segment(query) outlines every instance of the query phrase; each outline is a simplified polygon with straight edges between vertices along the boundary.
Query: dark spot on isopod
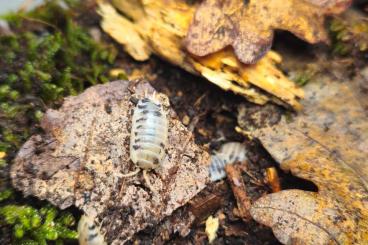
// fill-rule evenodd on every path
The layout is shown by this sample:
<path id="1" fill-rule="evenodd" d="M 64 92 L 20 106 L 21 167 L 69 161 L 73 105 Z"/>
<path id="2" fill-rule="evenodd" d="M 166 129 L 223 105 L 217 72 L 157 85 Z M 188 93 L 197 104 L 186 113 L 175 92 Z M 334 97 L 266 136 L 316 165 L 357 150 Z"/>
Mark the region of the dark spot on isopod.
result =
<path id="1" fill-rule="evenodd" d="M 106 113 L 111 114 L 112 110 L 111 106 L 109 104 L 105 104 L 104 107 Z"/>
<path id="2" fill-rule="evenodd" d="M 142 125 L 138 125 L 137 128 L 138 129 L 142 128 L 144 126 Z"/>
<path id="3" fill-rule="evenodd" d="M 163 148 L 165 148 L 164 142 L 163 144 L 161 141 L 160 146 Z"/>
<path id="4" fill-rule="evenodd" d="M 140 109 L 146 109 L 147 105 L 146 104 L 142 105 L 137 104 L 139 105 L 137 107 Z"/>
<path id="5" fill-rule="evenodd" d="M 131 97 L 130 100 L 132 103 L 136 105 L 138 102 L 139 101 L 138 98 L 134 97 Z"/>
<path id="6" fill-rule="evenodd" d="M 146 103 L 150 101 L 148 98 L 145 98 L 141 100 L 143 101 L 141 102 Z"/>
<path id="7" fill-rule="evenodd" d="M 143 110 L 142 113 L 144 114 L 146 114 L 150 111 L 146 110 Z"/>
<path id="8" fill-rule="evenodd" d="M 154 115 L 159 117 L 163 115 L 162 114 L 160 111 L 156 111 L 155 110 Z"/>
<path id="9" fill-rule="evenodd" d="M 88 236 L 88 240 L 90 241 L 94 239 L 96 237 L 97 237 L 98 234 L 96 233 L 94 234 L 92 234 Z"/>
<path id="10" fill-rule="evenodd" d="M 95 225 L 93 224 L 90 226 L 88 226 L 88 229 L 91 230 L 95 229 Z"/>
<path id="11" fill-rule="evenodd" d="M 140 148 L 140 146 L 138 145 L 133 145 L 133 149 L 136 150 Z"/>
<path id="12" fill-rule="evenodd" d="M 142 121 L 146 121 L 148 119 L 144 117 L 143 117 L 138 119 L 137 118 L 136 123 Z"/>

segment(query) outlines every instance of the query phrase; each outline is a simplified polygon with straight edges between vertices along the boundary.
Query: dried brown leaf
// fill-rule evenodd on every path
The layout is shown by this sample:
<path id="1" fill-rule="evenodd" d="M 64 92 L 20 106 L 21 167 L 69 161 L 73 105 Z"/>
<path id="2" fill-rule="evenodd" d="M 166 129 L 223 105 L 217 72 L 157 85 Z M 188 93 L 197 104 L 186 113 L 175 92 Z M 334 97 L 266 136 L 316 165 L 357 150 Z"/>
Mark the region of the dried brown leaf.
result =
<path id="1" fill-rule="evenodd" d="M 145 91 L 153 92 L 153 88 L 147 83 L 130 83 L 126 81 L 117 81 L 102 85 L 98 85 L 88 89 L 83 93 L 75 97 L 68 97 L 59 110 L 48 110 L 42 121 L 42 127 L 46 133 L 39 135 L 35 135 L 30 138 L 19 151 L 11 170 L 11 174 L 13 185 L 27 196 L 32 195 L 47 200 L 63 209 L 73 205 L 84 211 L 87 215 L 95 217 L 102 223 L 102 231 L 105 232 L 109 243 L 121 244 L 128 240 L 137 232 L 150 225 L 156 224 L 165 217 L 171 214 L 174 210 L 183 205 L 205 187 L 208 176 L 206 163 L 209 163 L 209 155 L 188 138 L 189 132 L 181 123 L 172 109 L 167 109 L 169 125 L 167 153 L 163 166 L 152 172 L 148 173 L 152 187 L 152 193 L 146 186 L 141 173 L 131 177 L 122 177 L 137 167 L 130 161 L 129 152 L 129 145 L 131 122 L 131 111 L 135 105 L 130 101 L 132 96 L 140 98 L 144 95 Z M 167 97 L 161 95 L 162 102 L 166 103 Z M 132 88 L 136 92 L 131 94 Z"/>
<path id="2" fill-rule="evenodd" d="M 299 177 L 314 182 L 318 188 L 318 193 L 298 190 L 286 190 L 263 197 L 252 205 L 251 214 L 254 219 L 266 225 L 271 226 L 276 236 L 282 243 L 289 244 L 367 244 L 368 238 L 368 122 L 366 113 L 352 91 L 349 84 L 325 81 L 324 83 L 311 82 L 306 88 L 306 98 L 303 104 L 305 109 L 291 121 L 283 118 L 280 124 L 257 130 L 252 134 L 259 138 L 265 147 L 280 164 L 281 168 Z"/>
<path id="3" fill-rule="evenodd" d="M 232 46 L 238 59 L 245 64 L 251 64 L 255 62 L 265 55 L 272 45 L 273 33 L 274 29 L 288 30 L 300 38 L 311 43 L 324 42 L 328 42 L 328 36 L 324 27 L 324 19 L 326 14 L 337 13 L 341 12 L 349 6 L 351 0 L 312 0 L 308 1 L 292 0 L 251 0 L 247 2 L 239 0 L 205 0 L 197 9 L 188 33 L 186 39 L 186 46 L 188 51 L 198 56 L 204 56 L 218 51 L 228 46 Z"/>

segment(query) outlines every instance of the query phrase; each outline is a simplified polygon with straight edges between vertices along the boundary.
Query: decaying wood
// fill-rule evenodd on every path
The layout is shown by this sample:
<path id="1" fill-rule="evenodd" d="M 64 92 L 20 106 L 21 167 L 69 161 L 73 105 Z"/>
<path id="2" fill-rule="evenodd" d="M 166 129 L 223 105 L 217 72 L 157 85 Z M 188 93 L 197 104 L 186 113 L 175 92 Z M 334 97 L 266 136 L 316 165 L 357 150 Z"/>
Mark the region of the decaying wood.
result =
<path id="1" fill-rule="evenodd" d="M 368 126 L 367 115 L 353 90 L 352 82 L 332 82 L 327 75 L 320 77 L 318 82 L 310 82 L 305 89 L 307 98 L 303 101 L 304 111 L 291 118 L 284 117 L 279 124 L 267 127 L 251 132 L 254 136 L 258 137 L 274 159 L 280 163 L 281 168 L 301 178 L 309 180 L 316 184 L 319 192 L 312 192 L 297 190 L 285 190 L 262 197 L 251 207 L 251 214 L 254 219 L 266 225 L 271 226 L 276 236 L 282 243 L 289 244 L 366 244 L 368 237 Z"/>
<path id="2" fill-rule="evenodd" d="M 227 186 L 223 183 L 216 183 L 211 190 L 206 189 L 200 193 L 195 197 L 189 201 L 189 210 L 195 217 L 195 222 L 198 224 L 204 221 L 210 215 L 222 206 L 224 205 L 225 201 L 225 195 L 229 190 Z"/>
<path id="3" fill-rule="evenodd" d="M 245 65 L 238 61 L 232 49 L 225 49 L 213 54 L 202 57 L 193 56 L 187 52 L 183 46 L 183 42 L 196 9 L 198 2 L 193 3 L 183 0 L 159 0 L 155 1 L 115 0 L 114 4 L 125 16 L 121 15 L 109 3 L 100 3 L 99 13 L 102 17 L 101 27 L 118 42 L 122 44 L 127 52 L 136 60 L 147 60 L 151 54 L 155 54 L 164 59 L 192 73 L 201 75 L 225 90 L 230 90 L 245 97 L 252 102 L 259 104 L 264 104 L 271 101 L 297 109 L 301 108 L 297 98 L 303 97 L 303 91 L 285 76 L 275 65 L 281 61 L 281 57 L 273 51 L 268 52 L 265 57 L 253 65 Z"/>
<path id="4" fill-rule="evenodd" d="M 230 164 L 226 165 L 225 170 L 227 174 L 227 180 L 228 180 L 230 184 L 236 200 L 237 201 L 237 205 L 240 217 L 245 221 L 247 222 L 252 217 L 250 216 L 251 198 L 247 195 L 246 191 L 246 187 L 244 183 L 242 178 L 241 171 L 237 164 Z"/>
<path id="5" fill-rule="evenodd" d="M 351 4 L 352 0 L 330 0 L 327 2 L 324 0 L 301 1 L 295 0 L 250 0 L 246 1 L 232 0 L 204 0 L 197 9 L 188 33 L 185 44 L 188 50 L 192 53 L 198 56 L 204 56 L 220 50 L 228 46 L 232 46 L 237 57 L 244 63 L 249 64 L 254 63 L 263 56 L 272 47 L 273 33 L 274 29 L 288 30 L 297 36 L 311 43 L 315 43 L 323 41 L 328 43 L 328 34 L 324 24 L 325 15 L 333 13 L 339 13 L 343 11 Z"/>
<path id="6" fill-rule="evenodd" d="M 97 218 L 100 223 L 109 243 L 120 244 L 128 240 L 137 232 L 150 225 L 156 224 L 166 216 L 170 215 L 174 210 L 183 205 L 205 187 L 208 176 L 206 164 L 209 164 L 209 155 L 188 139 L 189 132 L 181 123 L 174 112 L 167 107 L 169 126 L 169 135 L 166 156 L 162 167 L 148 173 L 153 190 L 152 193 L 147 187 L 140 173 L 134 176 L 123 178 L 123 175 L 135 170 L 136 166 L 129 160 L 129 142 L 131 122 L 131 111 L 134 107 L 133 98 L 142 98 L 146 90 L 150 93 L 154 91 L 147 82 L 131 83 L 127 81 L 117 81 L 102 85 L 98 85 L 88 89 L 79 96 L 66 98 L 62 107 L 57 110 L 48 109 L 42 121 L 42 127 L 46 133 L 39 135 L 35 135 L 30 138 L 19 151 L 11 170 L 11 176 L 13 185 L 27 196 L 32 195 L 46 200 L 63 209 L 75 205 L 89 215 Z M 160 95 L 163 104 L 167 106 L 167 97 Z"/>

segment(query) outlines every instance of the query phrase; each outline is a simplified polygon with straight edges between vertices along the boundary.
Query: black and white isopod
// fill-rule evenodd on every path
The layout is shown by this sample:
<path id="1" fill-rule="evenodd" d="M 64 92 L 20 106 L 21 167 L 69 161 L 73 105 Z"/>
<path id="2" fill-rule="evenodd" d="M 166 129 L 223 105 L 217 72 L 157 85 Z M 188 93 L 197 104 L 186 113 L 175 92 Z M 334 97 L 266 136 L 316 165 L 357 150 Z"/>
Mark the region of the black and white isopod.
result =
<path id="1" fill-rule="evenodd" d="M 105 241 L 104 236 L 101 232 L 99 227 L 95 224 L 94 220 L 91 216 L 82 215 L 82 216 L 79 221 L 78 226 L 79 245 L 108 245 Z"/>
<path id="2" fill-rule="evenodd" d="M 230 164 L 236 162 L 243 161 L 248 158 L 247 157 L 246 155 L 247 151 L 244 145 L 238 142 L 229 142 L 224 144 L 223 144 L 220 149 L 211 156 L 211 163 L 209 167 L 209 173 L 211 181 L 217 181 L 222 179 L 227 176 L 226 175 L 225 168 L 226 164 Z"/>
<path id="3" fill-rule="evenodd" d="M 139 100 L 134 110 L 132 120 L 132 125 L 130 141 L 130 157 L 133 163 L 134 163 L 140 168 L 144 170 L 154 169 L 160 166 L 164 160 L 165 154 L 165 148 L 167 143 L 168 133 L 168 121 L 163 107 L 153 95 L 152 98 L 146 98 Z"/>

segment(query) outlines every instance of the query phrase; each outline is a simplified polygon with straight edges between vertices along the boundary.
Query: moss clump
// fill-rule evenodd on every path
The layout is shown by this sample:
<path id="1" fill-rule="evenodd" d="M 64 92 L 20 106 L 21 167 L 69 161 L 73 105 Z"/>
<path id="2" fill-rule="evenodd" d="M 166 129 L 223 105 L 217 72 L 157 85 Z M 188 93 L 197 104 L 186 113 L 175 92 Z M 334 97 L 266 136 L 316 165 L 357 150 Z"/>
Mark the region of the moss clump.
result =
<path id="1" fill-rule="evenodd" d="M 332 19 L 329 26 L 330 34 L 333 43 L 332 48 L 333 53 L 339 55 L 346 56 L 346 55 L 359 57 L 363 54 L 368 52 L 368 21 L 363 17 L 353 13 L 350 13 L 345 16 L 340 17 L 336 17 Z"/>
<path id="2" fill-rule="evenodd" d="M 6 189 L 0 192 L 0 201 L 1 201 L 5 200 L 9 198 L 13 195 L 13 191 L 10 189 Z"/>
<path id="3" fill-rule="evenodd" d="M 66 212 L 59 214 L 56 208 L 48 205 L 38 210 L 30 206 L 24 205 L 21 206 L 17 205 L 6 205 L 0 208 L 0 215 L 2 222 L 13 227 L 13 236 L 15 244 L 36 244 L 40 245 L 47 244 L 47 241 L 54 241 L 58 244 L 63 244 L 63 240 L 68 239 L 77 239 L 78 235 L 77 232 L 69 229 L 75 225 L 75 219 L 71 214 Z"/>
<path id="4" fill-rule="evenodd" d="M 306 72 L 301 72 L 296 75 L 293 79 L 294 82 L 300 86 L 305 86 L 308 82 L 312 80 L 312 79 L 315 74 L 314 72 L 308 71 L 304 71 Z"/>
<path id="5" fill-rule="evenodd" d="M 75 95 L 81 92 L 87 87 L 99 83 L 106 83 L 110 78 L 108 72 L 114 62 L 117 52 L 114 46 L 95 41 L 89 34 L 87 30 L 82 27 L 73 19 L 75 11 L 82 7 L 75 1 L 66 1 L 63 6 L 60 1 L 47 1 L 44 5 L 29 13 L 14 13 L 4 16 L 11 26 L 14 35 L 0 36 L 0 52 L 2 56 L 0 63 L 1 70 L 0 77 L 0 115 L 1 119 L 0 126 L 0 151 L 15 150 L 30 134 L 28 127 L 38 122 L 45 106 L 57 102 L 66 95 Z M 19 122 L 23 123 L 25 127 L 20 127 Z M 69 8 L 64 8 L 66 3 Z"/>
<path id="6" fill-rule="evenodd" d="M 91 13 L 85 9 L 86 1 L 81 5 L 78 0 L 58 1 L 47 1 L 41 6 L 30 12 L 12 13 L 2 17 L 8 22 L 11 29 L 10 35 L 0 35 L 0 52 L 2 56 L 0 63 L 1 70 L 0 75 L 0 190 L 4 190 L 0 195 L 0 201 L 8 198 L 0 207 L 0 243 L 7 243 L 10 238 L 16 243 L 23 244 L 46 244 L 48 240 L 60 245 L 64 239 L 73 239 L 77 237 L 77 233 L 69 228 L 75 224 L 74 217 L 67 213 L 59 214 L 54 207 L 46 206 L 39 209 L 29 205 L 19 204 L 20 195 L 14 194 L 17 198 L 8 200 L 13 195 L 11 190 L 7 189 L 10 185 L 8 179 L 9 166 L 6 164 L 11 162 L 16 152 L 24 141 L 32 134 L 37 132 L 39 123 L 46 108 L 59 105 L 63 97 L 80 93 L 86 88 L 97 83 L 104 83 L 111 79 L 109 71 L 113 66 L 117 53 L 116 49 L 113 45 L 97 41 L 91 36 L 85 26 L 80 25 L 77 19 L 85 12 Z M 13 237 L 8 237 L 9 229 L 13 231 Z"/>

